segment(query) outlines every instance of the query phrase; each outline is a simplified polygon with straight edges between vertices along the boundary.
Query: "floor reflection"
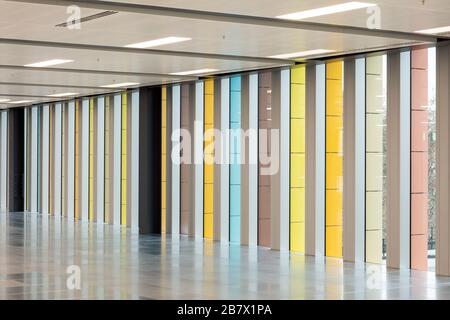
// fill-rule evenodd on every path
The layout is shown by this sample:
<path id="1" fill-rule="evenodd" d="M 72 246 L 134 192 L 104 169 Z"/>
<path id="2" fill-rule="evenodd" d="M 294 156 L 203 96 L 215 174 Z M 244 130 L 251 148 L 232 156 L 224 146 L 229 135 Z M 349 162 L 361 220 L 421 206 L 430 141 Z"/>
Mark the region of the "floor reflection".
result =
<path id="1" fill-rule="evenodd" d="M 437 277 L 431 272 L 388 270 L 385 265 L 353 264 L 337 259 L 305 256 L 269 250 L 265 248 L 252 248 L 207 240 L 198 241 L 185 237 L 139 235 L 125 228 L 99 224 L 69 223 L 66 219 L 22 213 L 0 214 L 0 299 L 450 299 L 450 278 Z M 67 268 L 73 265 L 79 266 L 81 273 L 81 290 L 70 290 L 66 284 L 71 275 L 67 273 Z"/>

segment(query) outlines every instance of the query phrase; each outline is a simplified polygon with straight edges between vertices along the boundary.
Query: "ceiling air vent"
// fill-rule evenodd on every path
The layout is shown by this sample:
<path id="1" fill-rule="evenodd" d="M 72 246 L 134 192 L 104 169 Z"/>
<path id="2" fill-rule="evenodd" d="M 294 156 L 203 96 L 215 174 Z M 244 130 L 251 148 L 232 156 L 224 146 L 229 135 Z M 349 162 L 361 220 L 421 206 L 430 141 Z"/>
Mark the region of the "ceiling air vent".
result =
<path id="1" fill-rule="evenodd" d="M 80 24 L 86 22 L 98 19 L 118 13 L 117 11 L 105 11 L 99 13 L 84 17 L 83 17 L 79 20 L 79 22 Z M 67 27 L 73 25 L 75 25 L 78 21 L 74 20 L 70 21 L 69 21 L 59 24 L 57 24 L 56 27 Z"/>

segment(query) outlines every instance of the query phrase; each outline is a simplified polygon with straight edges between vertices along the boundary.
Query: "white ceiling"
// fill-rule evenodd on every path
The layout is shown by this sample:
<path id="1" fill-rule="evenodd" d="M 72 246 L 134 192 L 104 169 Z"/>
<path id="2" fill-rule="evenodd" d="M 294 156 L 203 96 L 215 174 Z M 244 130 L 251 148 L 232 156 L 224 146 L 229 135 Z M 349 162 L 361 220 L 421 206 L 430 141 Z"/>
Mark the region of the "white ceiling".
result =
<path id="1" fill-rule="evenodd" d="M 338 54 L 364 51 L 409 44 L 410 40 L 339 33 L 334 33 L 210 21 L 122 12 L 95 20 L 83 23 L 79 31 L 55 26 L 68 20 L 67 7 L 0 0 L 0 38 L 44 41 L 122 47 L 128 44 L 170 36 L 191 37 L 192 41 L 155 47 L 154 49 L 243 56 L 262 57 L 314 49 L 333 49 Z M 50 100 L 44 96 L 55 93 L 72 92 L 87 95 L 106 92 L 99 86 L 122 82 L 135 82 L 143 84 L 158 84 L 178 80 L 163 74 L 205 68 L 218 69 L 220 73 L 271 67 L 273 62 L 222 59 L 142 53 L 129 53 L 99 50 L 4 44 L 0 41 L 0 65 L 22 66 L 26 64 L 57 58 L 74 60 L 74 62 L 55 66 L 55 68 L 148 73 L 162 74 L 161 76 L 137 76 L 133 75 L 89 74 L 35 70 L 15 70 L 0 68 L 0 99 L 11 95 L 10 100 L 24 100 L 16 96 L 36 96 L 32 100 L 38 102 Z M 258 16 L 269 17 L 346 2 L 333 0 L 189 0 L 115 0 L 123 2 Z M 413 0 L 360 0 L 378 4 L 381 10 L 381 29 L 411 32 L 418 30 L 450 25 L 450 1 L 444 0 Z M 305 20 L 330 24 L 350 25 L 365 28 L 368 15 L 365 9 L 336 14 Z M 82 18 L 105 10 L 81 9 Z M 66 85 L 69 88 L 54 88 L 51 84 Z M 44 84 L 49 86 L 33 86 L 33 84 Z M 28 86 L 19 86 L 22 82 Z M 76 88 L 81 86 L 93 88 Z M 16 85 L 5 85 L 12 82 Z"/>

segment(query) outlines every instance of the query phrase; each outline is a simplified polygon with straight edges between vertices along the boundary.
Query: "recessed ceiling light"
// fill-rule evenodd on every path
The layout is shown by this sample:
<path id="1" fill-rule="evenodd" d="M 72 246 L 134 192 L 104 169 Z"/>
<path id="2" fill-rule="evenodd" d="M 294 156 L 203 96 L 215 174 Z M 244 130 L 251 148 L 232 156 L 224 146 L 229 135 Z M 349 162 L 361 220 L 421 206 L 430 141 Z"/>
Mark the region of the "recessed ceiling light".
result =
<path id="1" fill-rule="evenodd" d="M 31 103 L 34 101 L 30 100 L 18 100 L 20 101 L 16 101 L 8 102 L 11 104 L 22 104 Z"/>
<path id="2" fill-rule="evenodd" d="M 284 19 L 294 20 L 298 20 L 326 15 L 344 12 L 349 11 L 376 6 L 376 4 L 371 3 L 357 2 L 354 1 L 350 2 L 319 8 L 303 11 L 288 14 L 277 16 L 277 18 Z"/>
<path id="3" fill-rule="evenodd" d="M 416 31 L 417 33 L 432 34 L 437 34 L 450 32 L 450 26 L 446 26 L 444 27 L 440 27 L 428 29 Z"/>
<path id="4" fill-rule="evenodd" d="M 282 54 L 271 56 L 269 57 L 271 58 L 286 59 L 303 57 L 330 53 L 335 52 L 335 50 L 319 49 L 314 49 L 316 50 L 311 50 L 298 52 Z"/>
<path id="5" fill-rule="evenodd" d="M 171 73 L 171 75 L 181 75 L 181 76 L 185 75 L 189 75 L 202 74 L 214 72 L 219 71 L 216 69 L 198 69 L 196 70 L 185 71 L 181 72 Z"/>
<path id="6" fill-rule="evenodd" d="M 123 83 L 117 83 L 106 85 L 101 86 L 104 88 L 116 88 L 127 87 L 139 85 L 141 83 L 125 82 Z"/>
<path id="7" fill-rule="evenodd" d="M 185 37 L 180 37 L 170 36 L 172 37 L 167 37 L 148 41 L 132 44 L 127 45 L 124 47 L 135 48 L 142 48 L 140 49 L 154 47 L 164 45 L 181 42 L 191 40 L 193 39 Z"/>
<path id="8" fill-rule="evenodd" d="M 70 92 L 66 93 L 62 93 L 56 94 L 46 95 L 49 97 L 61 97 L 74 96 L 79 94 L 77 93 L 73 93 Z"/>
<path id="9" fill-rule="evenodd" d="M 9 99 L 0 99 L 0 103 L 10 102 L 9 101 L 11 100 Z"/>
<path id="10" fill-rule="evenodd" d="M 53 60 L 49 60 L 35 63 L 25 65 L 25 67 L 45 67 L 62 64 L 66 63 L 73 62 L 73 60 L 57 59 L 51 59 Z"/>

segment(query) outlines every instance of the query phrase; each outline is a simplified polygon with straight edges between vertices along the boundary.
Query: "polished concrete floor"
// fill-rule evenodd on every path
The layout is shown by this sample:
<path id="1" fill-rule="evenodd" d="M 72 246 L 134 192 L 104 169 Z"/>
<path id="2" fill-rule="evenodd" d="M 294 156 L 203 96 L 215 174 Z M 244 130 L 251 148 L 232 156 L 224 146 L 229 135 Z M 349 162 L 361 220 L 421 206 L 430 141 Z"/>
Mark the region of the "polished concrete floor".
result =
<path id="1" fill-rule="evenodd" d="M 291 255 L 261 248 L 251 248 L 206 241 L 196 241 L 186 238 L 177 239 L 138 235 L 126 229 L 97 224 L 69 223 L 64 219 L 20 213 L 0 213 L 0 299 L 450 299 L 450 278 L 436 276 L 431 272 L 387 270 L 384 266 L 344 263 L 340 259 L 306 257 L 301 255 Z M 67 282 L 73 284 L 73 274 L 67 274 L 68 266 L 79 266 L 81 290 L 68 289 Z"/>

